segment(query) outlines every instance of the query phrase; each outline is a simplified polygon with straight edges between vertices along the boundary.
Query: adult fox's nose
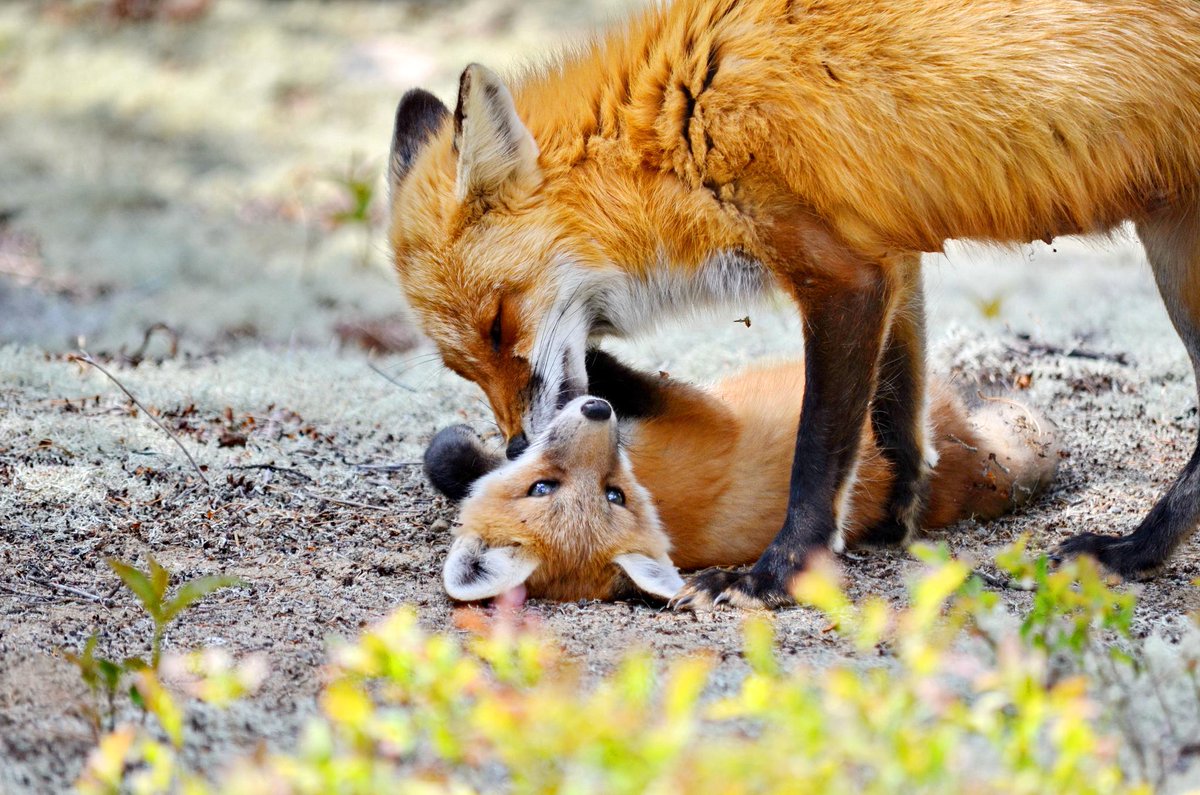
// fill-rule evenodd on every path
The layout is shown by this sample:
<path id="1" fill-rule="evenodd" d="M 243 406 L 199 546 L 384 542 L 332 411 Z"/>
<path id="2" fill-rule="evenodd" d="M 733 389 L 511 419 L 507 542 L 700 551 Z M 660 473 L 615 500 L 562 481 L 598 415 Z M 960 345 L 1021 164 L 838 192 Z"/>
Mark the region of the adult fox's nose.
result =
<path id="1" fill-rule="evenodd" d="M 590 420 L 601 421 L 606 421 L 612 416 L 612 410 L 610 404 L 604 400 L 594 398 L 586 401 L 581 405 L 581 411 L 584 417 Z"/>
<path id="2" fill-rule="evenodd" d="M 529 442 L 526 433 L 522 431 L 511 439 L 508 443 L 506 450 L 506 456 L 508 460 L 515 460 L 528 448 Z"/>

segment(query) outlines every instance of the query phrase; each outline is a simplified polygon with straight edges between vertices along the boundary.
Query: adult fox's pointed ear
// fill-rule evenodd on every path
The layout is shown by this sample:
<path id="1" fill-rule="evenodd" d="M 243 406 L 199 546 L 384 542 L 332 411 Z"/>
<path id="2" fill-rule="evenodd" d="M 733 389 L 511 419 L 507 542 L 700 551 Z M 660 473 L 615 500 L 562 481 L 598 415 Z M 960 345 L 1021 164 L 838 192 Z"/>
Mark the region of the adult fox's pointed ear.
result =
<path id="1" fill-rule="evenodd" d="M 426 475 L 434 487 L 445 496 L 456 501 L 463 499 L 469 492 L 475 481 L 501 464 L 505 459 L 499 454 L 488 451 L 476 433 L 466 425 L 455 425 L 442 429 L 432 439 L 424 455 L 424 467 Z"/>
<path id="2" fill-rule="evenodd" d="M 397 107 L 391 147 L 389 173 L 389 186 L 393 197 L 421 151 L 450 114 L 449 110 L 437 97 L 422 89 L 412 89 L 403 96 Z"/>
<path id="3" fill-rule="evenodd" d="M 538 566 L 538 561 L 521 548 L 513 546 L 499 547 L 488 547 L 482 539 L 474 535 L 461 535 L 455 538 L 443 569 L 443 582 L 449 597 L 459 601 L 477 601 L 497 596 L 523 584 Z"/>
<path id="4" fill-rule="evenodd" d="M 462 72 L 457 105 L 454 115 L 454 142 L 458 157 L 456 191 L 459 201 L 479 203 L 485 207 L 496 202 L 507 189 L 533 186 L 539 174 L 537 161 L 539 150 L 532 136 L 519 117 L 511 93 L 495 73 L 480 64 L 471 64 Z"/>

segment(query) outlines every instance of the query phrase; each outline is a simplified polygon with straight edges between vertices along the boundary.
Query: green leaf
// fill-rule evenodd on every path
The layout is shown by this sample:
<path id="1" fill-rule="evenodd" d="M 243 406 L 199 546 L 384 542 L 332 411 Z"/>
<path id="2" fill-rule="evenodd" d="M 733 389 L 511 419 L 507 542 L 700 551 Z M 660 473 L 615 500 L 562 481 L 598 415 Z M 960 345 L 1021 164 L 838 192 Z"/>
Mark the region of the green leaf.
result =
<path id="1" fill-rule="evenodd" d="M 164 568 L 152 557 L 148 559 L 151 577 L 151 582 L 160 604 L 166 592 L 169 583 L 170 575 L 168 571 Z"/>
<path id="2" fill-rule="evenodd" d="M 111 558 L 107 562 L 122 580 L 128 589 L 136 595 L 150 615 L 157 621 L 161 619 L 161 601 L 157 594 L 154 586 L 144 573 L 121 561 Z"/>
<path id="3" fill-rule="evenodd" d="M 97 664 L 94 657 L 94 653 L 98 639 L 98 632 L 94 631 L 89 638 L 82 653 L 78 655 L 70 652 L 63 652 L 64 658 L 75 666 L 79 671 L 82 680 L 93 692 L 99 685 L 99 674 Z"/>
<path id="4" fill-rule="evenodd" d="M 130 672 L 139 672 L 150 668 L 150 665 L 141 657 L 134 656 L 126 658 L 121 664 L 121 668 L 125 671 Z"/>
<path id="5" fill-rule="evenodd" d="M 122 671 L 120 666 L 112 660 L 102 658 L 97 661 L 97 669 L 105 685 L 107 692 L 115 692 L 118 687 Z"/>
<path id="6" fill-rule="evenodd" d="M 215 591 L 222 588 L 243 585 L 244 581 L 232 576 L 220 575 L 197 578 L 183 584 L 174 598 L 165 605 L 162 615 L 163 623 L 169 622 L 181 612 L 195 602 Z"/>

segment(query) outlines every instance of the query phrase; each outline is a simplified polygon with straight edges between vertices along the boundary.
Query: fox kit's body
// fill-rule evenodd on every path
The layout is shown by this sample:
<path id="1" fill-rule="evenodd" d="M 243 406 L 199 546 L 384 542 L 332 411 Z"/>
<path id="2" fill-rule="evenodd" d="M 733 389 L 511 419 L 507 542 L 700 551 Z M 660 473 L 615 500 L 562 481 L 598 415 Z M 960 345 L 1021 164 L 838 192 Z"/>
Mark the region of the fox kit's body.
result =
<path id="1" fill-rule="evenodd" d="M 425 460 L 435 485 L 456 496 L 464 495 L 455 550 L 446 566 L 446 583 L 453 597 L 491 596 L 513 585 L 502 572 L 526 573 L 529 594 L 552 599 L 607 598 L 619 592 L 621 557 L 642 560 L 641 576 L 661 566 L 656 587 L 642 587 L 670 599 L 673 567 L 688 570 L 753 562 L 768 546 L 787 511 L 790 454 L 804 387 L 803 365 L 794 363 L 752 368 L 706 389 L 625 370 L 619 389 L 612 378 L 620 364 L 593 353 L 589 387 L 599 395 L 611 394 L 617 413 L 599 396 L 581 397 L 567 405 L 521 459 L 504 464 L 460 425 L 441 433 L 431 445 Z M 921 524 L 936 529 L 966 518 L 994 519 L 1027 501 L 1052 479 L 1058 459 L 1052 425 L 1010 399 L 986 402 L 970 415 L 950 389 L 937 384 L 931 407 L 931 441 L 940 454 Z M 868 428 L 864 430 L 861 470 L 847 507 L 846 541 L 851 545 L 869 537 L 869 530 L 884 519 L 894 473 Z M 497 564 L 504 554 L 536 564 L 528 573 L 520 566 L 479 566 L 476 561 L 489 553 Z M 629 381 L 637 384 L 636 400 L 630 400 Z M 623 412 L 635 418 L 617 422 Z"/>
<path id="2" fill-rule="evenodd" d="M 624 441 L 634 475 L 652 493 L 661 521 L 672 543 L 672 560 L 685 570 L 753 563 L 769 544 L 786 514 L 791 457 L 804 387 L 802 363 L 751 368 L 706 390 L 676 384 L 666 390 L 663 411 L 630 423 Z M 942 385 L 931 398 L 931 442 L 939 456 L 921 526 L 933 530 L 966 518 L 994 519 L 1032 496 L 1053 474 L 1056 462 L 1049 425 L 1021 412 L 1009 417 L 999 406 L 970 419 L 958 398 Z M 859 473 L 849 497 L 843 540 L 849 547 L 869 538 L 869 530 L 883 521 L 894 475 L 890 462 L 882 455 L 868 426 L 861 442 Z"/>
<path id="3" fill-rule="evenodd" d="M 697 599 L 719 595 L 747 604 L 786 601 L 788 582 L 812 548 L 838 544 L 848 528 L 844 508 L 858 472 L 858 441 L 867 416 L 896 475 L 877 540 L 903 541 L 919 523 L 933 453 L 926 427 L 919 252 L 939 250 L 947 237 L 1019 242 L 1071 233 L 1104 231 L 1129 218 L 1137 225 L 1171 316 L 1195 364 L 1200 365 L 1200 5 L 1192 0 L 976 0 L 677 0 L 509 87 L 482 66 L 467 67 L 454 116 L 425 92 L 410 92 L 398 109 L 392 163 L 393 247 L 405 292 L 448 366 L 481 385 L 516 452 L 525 432 L 538 433 L 564 402 L 583 392 L 587 341 L 604 334 L 634 334 L 664 316 L 712 303 L 743 302 L 777 286 L 794 298 L 804 319 L 808 391 L 794 448 L 788 509 L 779 536 L 747 576 L 715 573 L 694 583 Z M 1068 545 L 1129 576 L 1156 569 L 1200 521 L 1200 450 L 1171 491 L 1133 535 L 1120 539 L 1085 536 Z"/>

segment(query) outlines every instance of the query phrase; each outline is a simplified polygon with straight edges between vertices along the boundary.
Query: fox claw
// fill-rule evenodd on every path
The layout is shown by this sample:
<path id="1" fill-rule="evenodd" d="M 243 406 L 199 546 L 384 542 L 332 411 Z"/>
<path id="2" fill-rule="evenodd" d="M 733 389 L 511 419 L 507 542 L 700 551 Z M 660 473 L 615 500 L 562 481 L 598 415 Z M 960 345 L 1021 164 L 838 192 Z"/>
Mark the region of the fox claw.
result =
<path id="1" fill-rule="evenodd" d="M 723 569 L 710 569 L 693 576 L 671 605 L 675 610 L 713 608 L 724 605 L 735 608 L 751 610 L 758 609 L 770 609 L 794 604 L 794 599 L 787 591 L 771 582 L 769 578 L 751 571 L 740 572 Z"/>
<path id="2" fill-rule="evenodd" d="M 678 611 L 688 609 L 691 605 L 693 601 L 693 595 L 683 592 L 669 599 L 667 605 L 669 609 Z"/>
<path id="3" fill-rule="evenodd" d="M 1094 533 L 1083 533 L 1067 540 L 1058 546 L 1049 556 L 1051 562 L 1057 566 L 1070 559 L 1082 555 L 1091 556 L 1105 569 L 1127 580 L 1138 580 L 1153 574 L 1161 566 L 1162 561 L 1146 561 L 1141 559 L 1143 550 L 1136 544 L 1131 542 L 1128 537 L 1103 535 Z"/>

